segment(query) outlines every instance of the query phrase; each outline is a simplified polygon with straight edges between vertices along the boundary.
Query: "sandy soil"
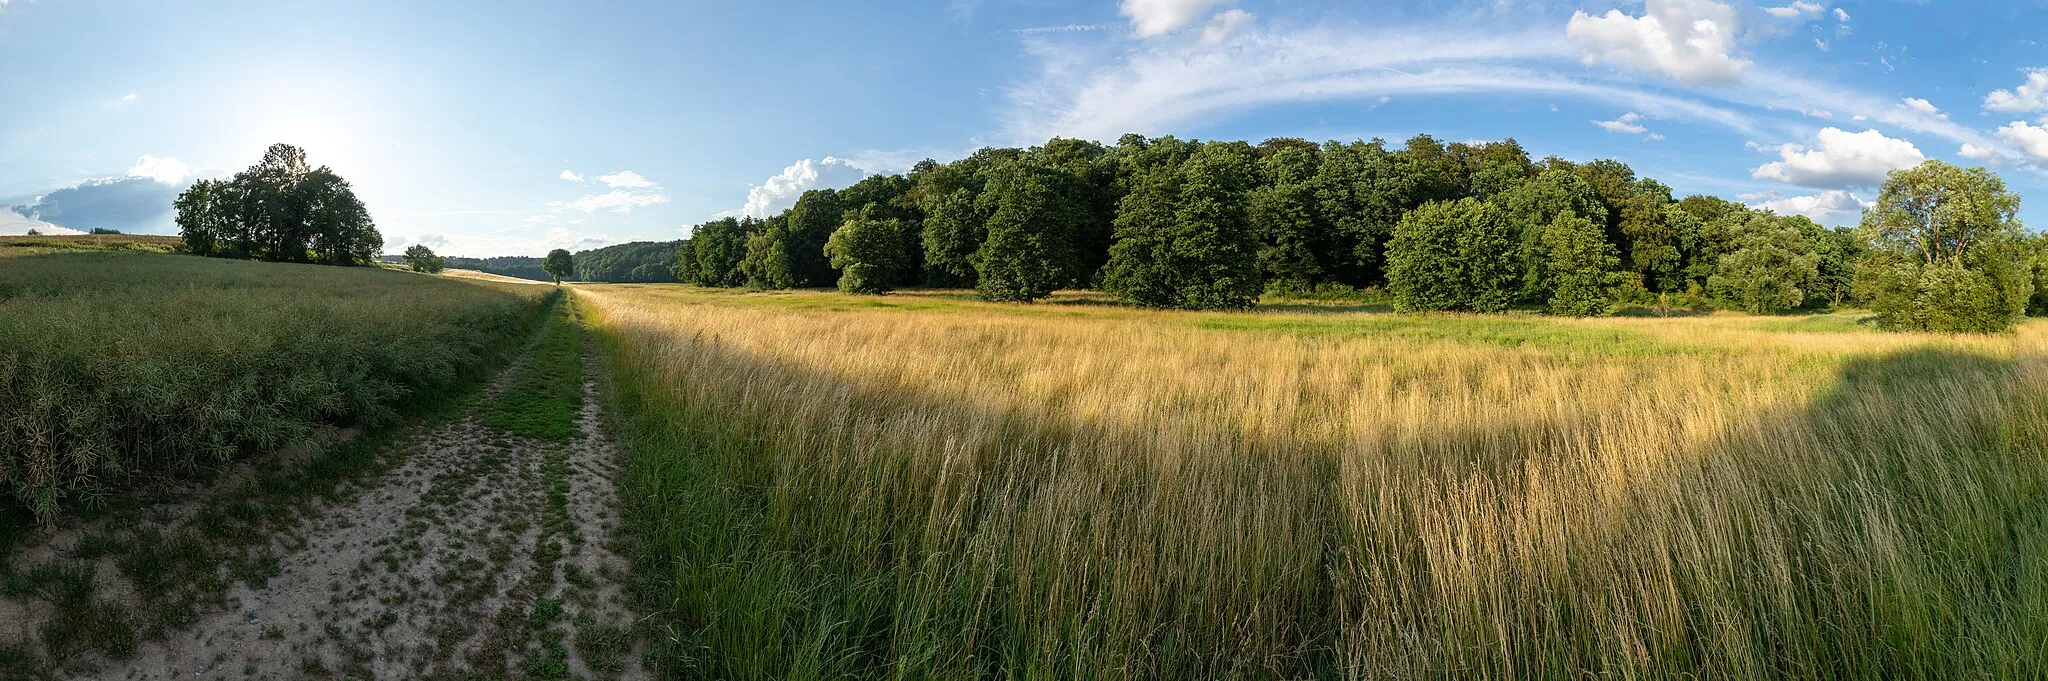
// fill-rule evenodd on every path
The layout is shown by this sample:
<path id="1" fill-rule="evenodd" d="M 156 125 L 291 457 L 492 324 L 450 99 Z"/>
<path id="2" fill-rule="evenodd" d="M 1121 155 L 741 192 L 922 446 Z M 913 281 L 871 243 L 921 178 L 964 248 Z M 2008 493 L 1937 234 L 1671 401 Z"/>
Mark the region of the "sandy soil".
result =
<path id="1" fill-rule="evenodd" d="M 627 564 L 608 547 L 619 523 L 613 481 L 619 454 L 602 427 L 593 360 L 585 356 L 585 405 L 579 417 L 579 436 L 567 443 L 534 441 L 485 427 L 478 411 L 406 438 L 402 465 L 369 482 L 364 490 L 314 514 L 282 559 L 280 572 L 259 589 L 237 583 L 219 606 L 202 613 L 197 624 L 141 645 L 131 658 L 104 664 L 92 679 L 224 679 L 645 678 L 622 589 Z"/>

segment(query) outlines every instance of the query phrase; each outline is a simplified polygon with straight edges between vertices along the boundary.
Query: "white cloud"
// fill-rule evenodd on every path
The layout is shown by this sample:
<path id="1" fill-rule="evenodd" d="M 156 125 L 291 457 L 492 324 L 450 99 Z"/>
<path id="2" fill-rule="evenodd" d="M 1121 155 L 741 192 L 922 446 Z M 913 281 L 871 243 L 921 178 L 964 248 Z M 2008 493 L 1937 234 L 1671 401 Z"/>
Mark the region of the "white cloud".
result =
<path id="1" fill-rule="evenodd" d="M 1995 149 L 1988 147 L 1983 147 L 1966 143 L 1959 148 L 1958 155 L 1971 160 L 1986 163 L 1996 163 L 1999 156 Z"/>
<path id="2" fill-rule="evenodd" d="M 1781 196 L 1775 193 L 1738 196 L 1752 208 L 1770 210 L 1782 215 L 1801 215 L 1824 225 L 1837 225 L 1854 223 L 1859 219 L 1862 211 L 1870 205 L 1851 192 L 1843 190 L 1827 190 L 1814 195 L 1798 196 Z"/>
<path id="3" fill-rule="evenodd" d="M 1850 114 L 1852 122 L 1872 121 L 1911 132 L 1933 135 L 1958 144 L 1969 143 L 1986 146 L 1992 139 L 1982 131 L 1958 123 L 1939 113 L 1928 114 L 1904 104 L 1898 99 L 1858 91 L 1833 80 L 1811 80 L 1779 71 L 1757 69 L 1745 75 L 1743 87 L 1727 91 L 1729 100 L 1762 108 L 1804 110 L 1819 108 Z"/>
<path id="4" fill-rule="evenodd" d="M 1779 19 L 1795 19 L 1818 15 L 1826 9 L 1824 6 L 1803 0 L 1799 0 L 1787 6 L 1766 8 L 1767 12 Z"/>
<path id="5" fill-rule="evenodd" d="M 1370 30 L 1329 25 L 1282 31 L 1262 28 L 1246 31 L 1224 45 L 1205 45 L 1192 41 L 1151 41 L 1109 52 L 1100 46 L 1029 40 L 1025 44 L 1043 63 L 1039 78 L 1012 87 L 1003 143 L 1036 144 L 1054 135 L 1111 141 L 1124 132 L 1184 132 L 1180 126 L 1271 104 L 1339 100 L 1370 102 L 1382 97 L 1493 94 L 1527 97 L 1553 95 L 1598 102 L 1656 118 L 1706 122 L 1751 135 L 1759 134 L 1748 115 L 1694 100 L 1685 95 L 1645 89 L 1633 82 L 1591 79 L 1573 62 L 1576 52 L 1553 28 L 1537 27 L 1519 32 L 1475 31 L 1467 27 L 1426 28 L 1374 27 Z"/>
<path id="6" fill-rule="evenodd" d="M 108 108 L 114 108 L 123 107 L 133 103 L 139 99 L 139 94 L 135 93 L 129 93 L 119 98 L 106 102 L 104 106 Z M 5 2 L 0 2 L 0 7 L 4 7 Z"/>
<path id="7" fill-rule="evenodd" d="M 1908 97 L 1902 100 L 1902 105 L 1908 109 L 1918 113 L 1939 118 L 1946 119 L 1947 115 L 1940 112 L 1938 108 L 1925 99 Z"/>
<path id="8" fill-rule="evenodd" d="M 32 230 L 44 235 L 73 235 L 86 233 L 82 231 L 62 227 L 0 206 L 0 235 L 11 236 L 23 235 Z"/>
<path id="9" fill-rule="evenodd" d="M 1817 48 L 1823 52 L 1830 51 L 1830 46 L 1826 41 L 1819 38 L 1814 38 L 1813 41 Z"/>
<path id="10" fill-rule="evenodd" d="M 1875 185 L 1882 182 L 1888 171 L 1915 166 L 1926 158 L 1910 141 L 1887 137 L 1875 130 L 1853 133 L 1827 126 L 1817 134 L 1817 146 L 1811 148 L 1796 144 L 1784 144 L 1777 150 L 1782 160 L 1761 165 L 1752 174 L 1754 178 L 1775 180 L 1801 186 L 1832 189 Z"/>
<path id="11" fill-rule="evenodd" d="M 2015 121 L 2001 128 L 1997 134 L 2003 140 L 2035 159 L 2048 160 L 2048 124 L 2041 126 L 2034 126 L 2022 121 Z"/>
<path id="12" fill-rule="evenodd" d="M 128 177 L 147 178 L 166 185 L 175 185 L 192 174 L 190 167 L 175 158 L 162 158 L 146 155 L 139 158 L 124 175 Z"/>
<path id="13" fill-rule="evenodd" d="M 1034 35 L 1056 33 L 1064 33 L 1087 32 L 1113 29 L 1119 26 L 1116 24 L 1068 24 L 1064 25 L 1057 25 L 1011 29 L 1011 33 L 1023 35 Z"/>
<path id="14" fill-rule="evenodd" d="M 528 224 L 545 222 L 565 211 L 574 210 L 589 213 L 607 210 L 618 213 L 626 213 L 636 209 L 668 203 L 669 199 L 661 186 L 631 171 L 621 171 L 614 174 L 599 176 L 597 180 L 607 185 L 612 191 L 596 194 L 587 194 L 573 201 L 549 201 L 544 215 L 535 215 L 524 219 Z M 587 179 L 582 175 L 565 169 L 558 177 L 571 182 L 582 183 Z"/>
<path id="15" fill-rule="evenodd" d="M 656 191 L 616 190 L 601 194 L 586 195 L 574 201 L 562 202 L 549 202 L 549 207 L 556 208 L 579 210 L 587 213 L 608 210 L 619 213 L 626 213 L 638 208 L 667 203 L 669 199 L 663 192 Z"/>
<path id="16" fill-rule="evenodd" d="M 1255 16 L 1240 9 L 1230 9 L 1215 16 L 1203 30 L 1202 41 L 1208 44 L 1219 44 L 1241 30 L 1249 27 L 1255 20 Z"/>
<path id="17" fill-rule="evenodd" d="M 1843 9 L 1838 7 L 1833 10 L 1834 14 L 1839 22 L 1849 22 L 1851 19 L 1850 15 Z"/>
<path id="18" fill-rule="evenodd" d="M 792 164 L 776 175 L 769 178 L 761 184 L 750 188 L 747 202 L 740 212 L 746 217 L 766 218 L 794 205 L 803 192 L 815 189 L 836 189 L 854 184 L 872 173 L 844 159 L 828 156 L 821 160 L 803 159 Z"/>
<path id="19" fill-rule="evenodd" d="M 636 189 L 654 187 L 658 185 L 631 171 L 620 171 L 614 174 L 600 175 L 597 179 L 613 189 Z"/>
<path id="20" fill-rule="evenodd" d="M 1736 11 L 1728 5 L 1711 0 L 1647 0 L 1643 17 L 1633 17 L 1615 9 L 1598 18 L 1577 10 L 1567 25 L 1567 36 L 1586 62 L 1610 61 L 1644 71 L 1661 72 L 1684 84 L 1725 84 L 1737 81 L 1750 62 L 1731 55 L 1741 26 Z"/>
<path id="21" fill-rule="evenodd" d="M 1643 118 L 1635 112 L 1628 112 L 1614 120 L 1604 121 L 1593 121 L 1594 124 L 1612 133 L 1625 134 L 1641 134 L 1647 132 L 1646 128 L 1636 122 Z"/>
<path id="22" fill-rule="evenodd" d="M 2048 69 L 2029 69 L 2027 73 L 2026 81 L 2012 90 L 1996 90 L 1986 97 L 1983 106 L 1987 110 L 2009 113 L 2022 113 L 2048 111 Z"/>
<path id="23" fill-rule="evenodd" d="M 1122 15 L 1130 19 L 1135 33 L 1139 37 L 1150 37 L 1170 33 L 1185 27 L 1200 19 L 1215 7 L 1226 4 L 1232 4 L 1233 0 L 1122 0 L 1119 10 Z"/>

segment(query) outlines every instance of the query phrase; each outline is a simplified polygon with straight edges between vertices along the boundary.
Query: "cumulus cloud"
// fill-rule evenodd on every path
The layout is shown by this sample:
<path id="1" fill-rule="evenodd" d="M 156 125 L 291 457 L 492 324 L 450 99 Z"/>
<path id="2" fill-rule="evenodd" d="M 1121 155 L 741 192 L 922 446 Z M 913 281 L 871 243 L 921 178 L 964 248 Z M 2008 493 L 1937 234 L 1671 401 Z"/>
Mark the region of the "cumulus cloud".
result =
<path id="1" fill-rule="evenodd" d="M 1780 181 L 1801 186 L 1830 189 L 1875 185 L 1881 183 L 1889 171 L 1915 166 L 1926 158 L 1910 141 L 1887 137 L 1874 129 L 1854 134 L 1830 126 L 1818 132 L 1816 145 L 1812 147 L 1787 143 L 1777 149 L 1782 160 L 1765 164 L 1754 170 L 1753 177 Z"/>
<path id="2" fill-rule="evenodd" d="M 1240 9 L 1231 9 L 1216 15 L 1203 30 L 1202 41 L 1208 44 L 1217 44 L 1248 27 L 1255 21 L 1255 16 Z"/>
<path id="3" fill-rule="evenodd" d="M 1833 12 L 1839 22 L 1849 22 L 1851 19 L 1850 15 L 1843 9 L 1838 7 L 1833 10 Z"/>
<path id="4" fill-rule="evenodd" d="M 633 171 L 628 170 L 597 177 L 599 181 L 614 189 L 635 189 L 652 187 L 657 186 Z"/>
<path id="5" fill-rule="evenodd" d="M 1173 32 L 1192 24 L 1218 6 L 1232 4 L 1234 0 L 1121 0 L 1120 13 L 1131 20 L 1134 32 L 1139 37 L 1150 37 Z"/>
<path id="6" fill-rule="evenodd" d="M 1641 134 L 1647 132 L 1646 128 L 1638 123 L 1643 117 L 1634 112 L 1628 112 L 1614 120 L 1603 121 L 1595 120 L 1594 124 L 1610 132 L 1621 134 Z"/>
<path id="7" fill-rule="evenodd" d="M 1827 190 L 1814 195 L 1796 196 L 1781 196 L 1775 193 L 1746 195 L 1739 197 L 1752 208 L 1770 210 L 1782 215 L 1801 215 L 1824 225 L 1837 225 L 1854 223 L 1860 218 L 1862 211 L 1871 205 L 1847 190 Z"/>
<path id="8" fill-rule="evenodd" d="M 31 231 L 46 235 L 70 235 L 84 233 L 78 230 L 70 229 L 23 215 L 13 210 L 0 210 L 0 236 L 15 236 L 24 235 Z"/>
<path id="9" fill-rule="evenodd" d="M 1567 25 L 1567 36 L 1587 63 L 1612 62 L 1639 70 L 1662 73 L 1684 84 L 1724 84 L 1736 82 L 1750 63 L 1731 54 L 1736 45 L 1740 24 L 1736 9 L 1714 0 L 1647 0 L 1643 17 L 1633 17 L 1617 9 L 1597 17 L 1576 10 Z"/>
<path id="10" fill-rule="evenodd" d="M 1988 147 L 1981 147 L 1973 144 L 1965 143 L 1959 148 L 1958 155 L 1971 160 L 1986 163 L 1995 163 L 1999 157 L 1995 149 Z"/>
<path id="11" fill-rule="evenodd" d="M 820 160 L 805 159 L 795 162 L 776 175 L 750 188 L 746 204 L 740 211 L 741 215 L 757 218 L 766 218 L 793 206 L 803 192 L 816 189 L 836 189 L 854 184 L 872 173 L 844 159 L 828 156 Z"/>
<path id="12" fill-rule="evenodd" d="M 560 179 L 575 183 L 582 183 L 587 180 L 583 175 L 570 170 L 564 169 L 559 175 Z"/>
<path id="13" fill-rule="evenodd" d="M 2026 81 L 2012 90 L 1996 90 L 1986 97 L 1983 105 L 1985 109 L 2007 113 L 2024 113 L 2048 111 L 2048 69 L 2029 69 L 2026 74 Z"/>
<path id="14" fill-rule="evenodd" d="M 2035 126 L 2022 121 L 2015 121 L 1999 129 L 1998 137 L 2034 159 L 2048 161 L 2048 124 L 2041 126 Z"/>
<path id="15" fill-rule="evenodd" d="M 98 179 L 51 191 L 26 204 L 11 207 L 11 211 L 26 218 L 78 230 L 102 228 L 133 232 L 167 231 L 173 224 L 172 202 L 181 189 L 147 177 L 127 177 Z"/>
<path id="16" fill-rule="evenodd" d="M 126 173 L 127 177 L 148 179 L 167 185 L 177 184 L 193 174 L 189 166 L 175 158 L 160 158 L 146 155 L 139 158 Z"/>

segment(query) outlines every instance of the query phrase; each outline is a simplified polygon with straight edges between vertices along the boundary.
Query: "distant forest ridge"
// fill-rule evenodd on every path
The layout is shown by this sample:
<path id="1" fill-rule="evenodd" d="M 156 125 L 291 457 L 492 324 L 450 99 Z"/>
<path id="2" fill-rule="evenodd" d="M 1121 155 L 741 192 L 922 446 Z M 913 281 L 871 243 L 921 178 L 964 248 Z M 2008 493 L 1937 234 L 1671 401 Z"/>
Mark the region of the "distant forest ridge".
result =
<path id="1" fill-rule="evenodd" d="M 633 242 L 573 253 L 575 271 L 574 280 L 607 283 L 673 283 L 678 281 L 673 268 L 679 241 L 661 242 Z M 493 274 L 537 281 L 552 281 L 542 267 L 543 257 L 502 256 L 486 258 L 446 257 L 447 268 L 475 270 Z M 401 256 L 387 255 L 382 258 L 385 262 L 398 263 Z"/>

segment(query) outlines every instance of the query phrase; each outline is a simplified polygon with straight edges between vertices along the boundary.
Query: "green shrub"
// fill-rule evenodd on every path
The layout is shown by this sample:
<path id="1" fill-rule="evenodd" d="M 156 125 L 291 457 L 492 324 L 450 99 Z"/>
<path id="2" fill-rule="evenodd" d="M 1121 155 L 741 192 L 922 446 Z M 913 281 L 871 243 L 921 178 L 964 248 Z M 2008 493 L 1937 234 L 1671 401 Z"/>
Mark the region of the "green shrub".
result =
<path id="1" fill-rule="evenodd" d="M 1888 330 L 1967 333 L 1988 333 L 2008 330 L 2023 315 L 2034 290 L 2030 272 L 2024 270 L 2010 255 L 1985 253 L 1974 266 L 1958 262 L 1921 263 L 1899 258 L 1874 259 L 1858 271 L 1858 294 L 1879 317 L 1879 326 Z"/>

